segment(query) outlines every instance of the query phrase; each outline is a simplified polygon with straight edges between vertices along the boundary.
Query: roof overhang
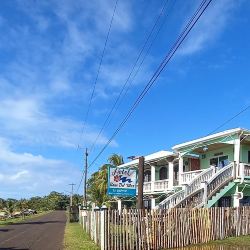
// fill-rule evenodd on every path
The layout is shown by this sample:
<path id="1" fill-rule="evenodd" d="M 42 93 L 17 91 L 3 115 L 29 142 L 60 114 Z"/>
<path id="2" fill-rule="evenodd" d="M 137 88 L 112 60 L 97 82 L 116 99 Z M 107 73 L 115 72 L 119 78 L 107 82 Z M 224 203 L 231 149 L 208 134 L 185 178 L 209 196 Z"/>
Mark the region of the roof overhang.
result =
<path id="1" fill-rule="evenodd" d="M 232 129 L 217 133 L 204 137 L 174 146 L 172 149 L 177 153 L 182 153 L 182 152 L 186 153 L 201 147 L 214 144 L 233 144 L 236 138 L 239 138 L 240 135 L 249 134 L 250 134 L 250 131 L 246 129 L 240 128 L 234 128 L 236 129 Z"/>
<path id="2" fill-rule="evenodd" d="M 172 158 L 176 158 L 178 156 L 174 153 L 169 151 L 158 151 L 158 152 L 145 156 L 144 155 L 145 163 L 146 164 L 148 164 L 153 163 L 151 164 L 158 162 L 163 159 L 170 160 L 172 160 Z M 136 159 L 124 164 L 121 165 L 117 167 L 121 168 L 126 167 L 126 168 L 131 167 L 137 167 L 139 162 L 139 159 Z"/>

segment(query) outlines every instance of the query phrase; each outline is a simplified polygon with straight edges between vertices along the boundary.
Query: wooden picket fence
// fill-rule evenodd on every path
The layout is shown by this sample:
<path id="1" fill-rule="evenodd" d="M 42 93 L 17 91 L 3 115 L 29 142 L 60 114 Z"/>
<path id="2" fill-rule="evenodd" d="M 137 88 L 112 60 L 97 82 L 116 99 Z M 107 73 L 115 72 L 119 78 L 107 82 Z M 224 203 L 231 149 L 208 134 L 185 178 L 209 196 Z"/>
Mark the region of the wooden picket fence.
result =
<path id="1" fill-rule="evenodd" d="M 82 218 L 82 222 L 83 228 L 102 249 L 113 250 L 118 250 L 164 249 L 182 247 L 192 244 L 205 243 L 209 241 L 224 239 L 231 236 L 250 235 L 250 207 L 230 208 L 215 208 L 199 208 L 195 209 L 185 208 L 177 208 L 166 210 L 142 210 L 132 209 L 117 211 L 119 210 L 112 210 L 93 212 L 95 211 L 87 211 Z"/>

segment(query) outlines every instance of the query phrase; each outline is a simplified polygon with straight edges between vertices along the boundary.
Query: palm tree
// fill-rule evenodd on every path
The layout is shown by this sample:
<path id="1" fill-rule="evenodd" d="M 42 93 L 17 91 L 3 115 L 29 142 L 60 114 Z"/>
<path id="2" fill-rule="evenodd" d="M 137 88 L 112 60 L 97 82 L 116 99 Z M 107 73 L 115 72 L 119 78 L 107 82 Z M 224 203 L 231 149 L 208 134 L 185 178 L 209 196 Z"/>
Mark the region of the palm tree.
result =
<path id="1" fill-rule="evenodd" d="M 87 192 L 90 200 L 97 205 L 100 206 L 105 203 L 108 199 L 107 192 L 107 173 L 109 165 L 110 164 L 104 164 L 97 172 L 93 173 L 87 183 Z"/>
<path id="2" fill-rule="evenodd" d="M 122 165 L 124 163 L 122 155 L 114 154 L 112 154 L 108 159 L 108 160 L 112 165 L 117 166 Z"/>
<path id="3" fill-rule="evenodd" d="M 110 199 L 109 198 L 107 194 L 108 178 L 108 170 L 109 166 L 118 166 L 124 163 L 122 155 L 114 154 L 107 159 L 110 164 L 105 164 L 102 166 L 100 168 L 97 172 L 93 173 L 87 183 L 87 190 L 88 198 L 94 203 L 99 206 L 104 205 L 102 204 L 110 205 L 106 202 Z"/>

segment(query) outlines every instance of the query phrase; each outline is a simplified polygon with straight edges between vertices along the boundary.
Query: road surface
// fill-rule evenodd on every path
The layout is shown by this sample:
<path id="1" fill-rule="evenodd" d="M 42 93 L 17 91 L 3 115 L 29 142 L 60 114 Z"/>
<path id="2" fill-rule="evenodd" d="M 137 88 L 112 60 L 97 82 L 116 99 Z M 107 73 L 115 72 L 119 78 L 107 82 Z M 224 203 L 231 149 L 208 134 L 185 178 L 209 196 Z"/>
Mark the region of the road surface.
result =
<path id="1" fill-rule="evenodd" d="M 0 249 L 3 250 L 12 250 L 10 249 L 17 250 L 63 250 L 63 244 L 64 232 L 66 221 L 66 216 L 65 211 L 55 211 L 37 218 L 18 223 L 3 227 L 0 227 Z"/>

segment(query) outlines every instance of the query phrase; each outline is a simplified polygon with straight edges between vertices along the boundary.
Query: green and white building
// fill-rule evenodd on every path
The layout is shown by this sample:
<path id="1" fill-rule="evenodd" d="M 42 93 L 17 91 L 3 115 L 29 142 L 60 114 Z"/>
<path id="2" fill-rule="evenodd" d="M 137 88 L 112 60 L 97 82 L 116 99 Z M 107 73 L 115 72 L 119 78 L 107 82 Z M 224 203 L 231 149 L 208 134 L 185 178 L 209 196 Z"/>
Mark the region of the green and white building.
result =
<path id="1" fill-rule="evenodd" d="M 145 205 L 151 208 L 196 207 L 229 206 L 239 207 L 240 206 L 250 205 L 250 131 L 242 128 L 236 128 L 207 136 L 191 141 L 179 144 L 172 147 L 173 152 L 167 151 L 160 151 L 151 155 L 145 156 L 144 181 L 144 195 Z M 138 159 L 121 165 L 120 167 L 138 167 Z"/>

